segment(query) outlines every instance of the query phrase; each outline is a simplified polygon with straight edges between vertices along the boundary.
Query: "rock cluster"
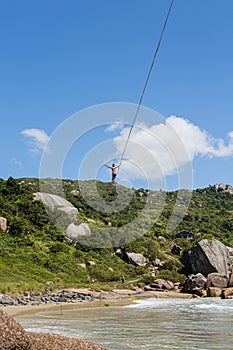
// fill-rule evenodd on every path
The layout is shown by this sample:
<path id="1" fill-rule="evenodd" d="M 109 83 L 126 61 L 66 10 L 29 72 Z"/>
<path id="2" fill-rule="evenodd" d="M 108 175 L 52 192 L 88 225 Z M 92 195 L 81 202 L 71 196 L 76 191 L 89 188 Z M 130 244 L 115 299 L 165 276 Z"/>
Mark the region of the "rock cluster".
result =
<path id="1" fill-rule="evenodd" d="M 232 257 L 233 255 L 232 248 L 226 246 L 215 238 L 209 239 L 210 240 L 205 239 L 201 240 L 196 246 L 185 252 L 182 258 L 182 261 L 185 267 L 185 271 L 188 277 L 181 287 L 181 292 L 190 293 L 197 295 L 205 295 L 213 297 L 233 298 L 233 261 Z"/>
<path id="2" fill-rule="evenodd" d="M 14 298 L 6 295 L 0 295 L 0 306 L 19 305 L 36 305 L 52 303 L 70 303 L 78 301 L 91 301 L 99 299 L 90 295 L 80 293 L 75 291 L 63 290 L 53 294 L 50 290 L 46 289 L 42 292 L 37 293 L 31 292 L 27 292 L 23 295 L 19 295 Z"/>
<path id="3" fill-rule="evenodd" d="M 108 350 L 104 347 L 89 341 L 82 340 L 71 338 L 66 337 L 53 334 L 49 334 L 26 332 L 22 327 L 22 326 L 13 319 L 6 313 L 0 310 L 0 350 L 52 350 L 50 349 L 59 350 Z"/>
<path id="4" fill-rule="evenodd" d="M 194 294 L 200 296 L 219 297 L 233 299 L 233 288 L 231 284 L 231 275 L 229 279 L 225 276 L 218 273 L 212 273 L 208 274 L 207 278 L 200 273 L 196 274 L 197 275 L 192 274 L 188 276 L 188 277 L 182 285 L 181 292 Z"/>
<path id="5" fill-rule="evenodd" d="M 220 193 L 224 193 L 227 192 L 231 194 L 233 194 L 233 187 L 231 185 L 221 184 L 216 184 L 215 187 L 216 192 Z"/>

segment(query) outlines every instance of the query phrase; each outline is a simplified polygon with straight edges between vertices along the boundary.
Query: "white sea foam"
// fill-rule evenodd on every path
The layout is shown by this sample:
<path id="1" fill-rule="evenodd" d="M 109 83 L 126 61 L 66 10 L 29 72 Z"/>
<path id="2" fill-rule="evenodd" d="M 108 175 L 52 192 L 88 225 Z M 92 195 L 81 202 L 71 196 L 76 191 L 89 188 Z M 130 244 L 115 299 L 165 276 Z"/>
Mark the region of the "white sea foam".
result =
<path id="1" fill-rule="evenodd" d="M 160 298 L 162 299 L 156 298 L 150 298 L 152 299 L 136 300 L 135 300 L 133 304 L 127 305 L 123 307 L 126 308 L 148 308 L 152 309 L 157 308 L 161 308 L 176 305 L 182 305 L 185 301 L 185 300 L 169 298 L 167 299 Z"/>
<path id="2" fill-rule="evenodd" d="M 45 314 L 52 317 L 43 317 L 46 315 L 26 315 L 18 319 L 25 329 L 32 331 L 52 333 L 94 341 L 100 344 L 104 345 L 112 350 L 127 350 L 131 349 L 138 350 L 188 349 L 197 350 L 218 350 L 233 349 L 232 344 L 233 320 L 233 300 L 226 300 L 214 298 L 184 299 L 174 298 L 164 299 L 154 298 L 156 299 L 139 300 L 130 305 L 122 307 L 104 307 L 88 309 L 70 309 L 61 316 L 49 309 Z"/>

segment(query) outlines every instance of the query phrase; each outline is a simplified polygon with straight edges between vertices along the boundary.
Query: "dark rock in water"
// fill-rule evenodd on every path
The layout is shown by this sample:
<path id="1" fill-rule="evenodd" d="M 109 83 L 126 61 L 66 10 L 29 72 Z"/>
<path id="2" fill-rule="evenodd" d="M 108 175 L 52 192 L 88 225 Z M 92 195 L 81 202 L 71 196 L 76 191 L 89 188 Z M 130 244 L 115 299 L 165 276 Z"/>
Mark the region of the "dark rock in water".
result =
<path id="1" fill-rule="evenodd" d="M 201 273 L 206 277 L 211 273 L 216 272 L 227 277 L 229 277 L 230 264 L 230 260 L 229 251 L 225 245 L 219 241 L 214 238 L 210 240 L 205 239 L 201 240 L 198 244 L 183 255 L 182 262 L 185 266 L 186 270 L 186 273 L 193 274 Z"/>
<path id="2" fill-rule="evenodd" d="M 188 293 L 200 295 L 202 294 L 201 291 L 205 289 L 207 279 L 200 273 L 196 274 L 192 274 L 188 276 L 188 277 L 182 285 L 181 291 L 185 293 Z"/>
<path id="3" fill-rule="evenodd" d="M 225 276 L 223 276 L 218 273 L 212 273 L 207 276 L 206 289 L 210 288 L 208 287 L 213 287 L 220 288 L 222 289 L 227 287 L 228 285 L 228 278 Z"/>
<path id="4" fill-rule="evenodd" d="M 30 340 L 28 336 L 20 324 L 18 324 L 15 320 L 8 316 L 8 314 L 1 310 L 0 311 L 0 350 L 29 350 L 31 349 L 31 345 Z"/>

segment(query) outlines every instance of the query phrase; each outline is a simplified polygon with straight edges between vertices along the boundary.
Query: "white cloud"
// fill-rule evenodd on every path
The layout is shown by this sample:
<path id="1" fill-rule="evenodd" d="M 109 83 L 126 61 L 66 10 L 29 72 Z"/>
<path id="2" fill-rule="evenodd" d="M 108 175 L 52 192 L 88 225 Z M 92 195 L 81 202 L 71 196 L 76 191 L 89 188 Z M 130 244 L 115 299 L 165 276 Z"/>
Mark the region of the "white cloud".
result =
<path id="1" fill-rule="evenodd" d="M 116 122 L 109 124 L 107 128 L 106 127 L 105 132 L 116 132 L 114 131 L 121 130 L 123 128 L 124 124 L 124 122 L 122 121 L 116 121 Z"/>
<path id="2" fill-rule="evenodd" d="M 171 116 L 166 119 L 165 123 L 157 124 L 148 127 L 144 125 L 135 125 L 131 134 L 125 155 L 127 159 L 124 163 L 124 171 L 126 171 L 127 175 L 133 178 L 141 178 L 143 173 L 149 179 L 160 179 L 166 175 L 179 174 L 179 170 L 191 163 L 195 157 L 199 156 L 218 157 L 228 157 L 233 155 L 233 130 L 227 134 L 229 140 L 227 144 L 224 140 L 215 138 L 206 131 L 191 123 L 186 119 L 174 116 Z M 115 137 L 113 141 L 117 150 L 118 156 L 121 156 L 127 138 L 129 133 L 129 127 L 122 129 L 119 136 Z"/>
<path id="3" fill-rule="evenodd" d="M 30 151 L 33 153 L 38 154 L 39 152 L 44 150 L 49 140 L 49 137 L 45 131 L 40 129 L 32 128 L 30 129 L 26 129 L 22 131 L 21 130 L 21 134 L 29 139 L 30 145 L 31 146 Z"/>
<path id="4" fill-rule="evenodd" d="M 16 159 L 17 158 L 13 158 L 12 157 L 11 162 L 20 169 L 24 168 L 23 167 L 23 166 L 22 162 Z"/>
<path id="5" fill-rule="evenodd" d="M 174 116 L 170 116 L 166 121 L 176 130 L 183 142 L 192 159 L 197 155 L 219 157 L 227 157 L 233 155 L 233 130 L 226 135 L 230 138 L 228 144 L 225 143 L 223 139 L 215 138 L 206 131 L 201 129 L 197 126 L 189 122 L 188 120 Z"/>

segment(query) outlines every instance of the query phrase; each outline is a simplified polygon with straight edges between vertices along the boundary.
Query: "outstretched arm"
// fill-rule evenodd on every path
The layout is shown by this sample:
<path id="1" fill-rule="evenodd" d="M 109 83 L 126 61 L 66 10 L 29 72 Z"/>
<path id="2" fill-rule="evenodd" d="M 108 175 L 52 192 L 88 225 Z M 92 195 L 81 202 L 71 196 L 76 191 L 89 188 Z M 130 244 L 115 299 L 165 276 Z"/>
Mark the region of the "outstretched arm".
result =
<path id="1" fill-rule="evenodd" d="M 106 167 L 111 168 L 111 166 L 108 166 L 106 163 L 105 165 Z"/>

